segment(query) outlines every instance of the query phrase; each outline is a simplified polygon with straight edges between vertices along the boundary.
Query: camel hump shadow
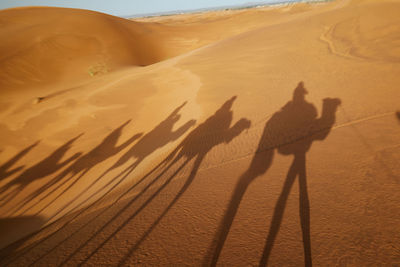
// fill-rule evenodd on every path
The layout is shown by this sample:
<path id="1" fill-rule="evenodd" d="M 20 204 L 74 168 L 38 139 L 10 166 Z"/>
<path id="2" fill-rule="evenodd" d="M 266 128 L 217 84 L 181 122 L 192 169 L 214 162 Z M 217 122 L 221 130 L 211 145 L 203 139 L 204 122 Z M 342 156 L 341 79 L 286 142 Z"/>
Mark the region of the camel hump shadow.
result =
<path id="1" fill-rule="evenodd" d="M 335 122 L 335 116 L 337 108 L 341 103 L 340 99 L 336 98 L 327 98 L 323 99 L 321 116 L 317 118 L 318 113 L 316 108 L 313 104 L 306 101 L 304 96 L 308 93 L 304 87 L 304 85 L 301 81 L 294 91 L 292 100 L 287 103 L 282 109 L 274 114 L 267 123 L 265 129 L 261 142 L 266 142 L 273 144 L 277 148 L 277 152 L 283 155 L 294 155 L 308 152 L 314 140 L 324 140 Z"/>

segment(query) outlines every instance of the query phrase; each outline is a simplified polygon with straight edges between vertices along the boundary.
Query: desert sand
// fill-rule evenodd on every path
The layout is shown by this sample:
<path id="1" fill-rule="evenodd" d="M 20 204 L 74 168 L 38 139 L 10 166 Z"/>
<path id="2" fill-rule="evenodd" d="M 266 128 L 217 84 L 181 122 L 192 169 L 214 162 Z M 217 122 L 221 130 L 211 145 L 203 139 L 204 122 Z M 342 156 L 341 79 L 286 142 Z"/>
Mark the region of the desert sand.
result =
<path id="1" fill-rule="evenodd" d="M 399 266 L 400 262 L 400 118 L 400 2 L 393 0 L 339 0 L 325 3 L 302 3 L 268 7 L 143 18 L 128 20 L 86 10 L 34 7 L 0 10 L 0 244 L 0 266 L 7 266 L 312 266 Z"/>

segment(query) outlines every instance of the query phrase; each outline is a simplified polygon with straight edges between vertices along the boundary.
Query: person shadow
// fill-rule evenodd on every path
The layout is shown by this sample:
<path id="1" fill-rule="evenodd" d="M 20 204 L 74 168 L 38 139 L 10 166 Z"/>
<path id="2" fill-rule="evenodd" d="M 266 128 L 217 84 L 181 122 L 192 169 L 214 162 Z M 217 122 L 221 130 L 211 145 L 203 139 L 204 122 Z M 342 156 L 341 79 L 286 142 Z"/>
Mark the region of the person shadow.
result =
<path id="1" fill-rule="evenodd" d="M 147 133 L 134 145 L 115 163 L 103 173 L 100 177 L 102 177 L 111 171 L 123 165 L 131 159 L 135 160 L 134 162 L 120 172 L 115 178 L 123 176 L 121 180 L 125 178 L 146 158 L 155 151 L 163 147 L 169 143 L 176 141 L 197 122 L 193 119 L 188 121 L 176 130 L 173 130 L 174 125 L 178 122 L 181 116 L 179 113 L 183 107 L 188 103 L 186 102 L 176 108 L 165 120 L 160 123 L 153 129 Z M 142 181 L 140 181 L 135 184 L 137 185 Z M 109 184 L 104 185 L 108 186 Z"/>
<path id="2" fill-rule="evenodd" d="M 36 215 L 40 213 L 53 203 L 73 186 L 87 173 L 98 164 L 115 155 L 128 146 L 142 135 L 140 133 L 136 134 L 117 147 L 117 143 L 124 127 L 129 124 L 130 120 L 128 120 L 113 131 L 101 141 L 102 142 L 90 151 L 82 155 L 79 155 L 75 161 L 59 174 L 54 177 L 47 183 L 36 190 L 25 200 L 14 209 L 14 211 L 20 210 L 23 214 L 45 200 L 46 204 L 41 209 L 36 212 Z M 61 192 L 57 193 L 53 199 L 49 200 L 50 195 L 54 194 L 60 187 L 69 182 L 70 184 Z M 28 205 L 35 197 L 41 195 L 42 195 L 39 201 L 32 204 L 33 205 Z"/>
<path id="3" fill-rule="evenodd" d="M 35 147 L 39 144 L 39 140 L 31 145 L 25 148 L 21 151 L 17 153 L 17 154 L 2 165 L 0 167 L 0 181 L 24 169 L 25 166 L 20 166 L 16 167 L 13 169 L 11 169 L 17 162 L 27 154 Z"/>
<path id="4" fill-rule="evenodd" d="M 272 164 L 275 149 L 281 155 L 293 155 L 294 159 L 287 174 L 282 190 L 275 206 L 268 234 L 259 266 L 266 266 L 282 221 L 284 211 L 289 194 L 296 177 L 299 177 L 299 209 L 303 241 L 305 266 L 312 266 L 310 231 L 310 207 L 307 187 L 306 164 L 306 154 L 314 141 L 322 141 L 327 137 L 335 122 L 335 116 L 337 108 L 341 103 L 339 98 L 325 98 L 323 102 L 322 113 L 318 119 L 316 107 L 305 100 L 306 90 L 302 81 L 294 88 L 293 99 L 286 104 L 267 121 L 256 151 L 248 168 L 241 176 L 235 187 L 227 209 L 219 226 L 204 261 L 205 266 L 216 266 L 220 255 L 241 202 L 249 185 L 258 177 L 266 173 Z"/>
<path id="5" fill-rule="evenodd" d="M 41 244 L 55 236 L 58 232 L 68 225 L 74 222 L 78 217 L 86 215 L 91 212 L 90 209 L 94 207 L 109 195 L 120 183 L 125 178 L 149 155 L 165 145 L 178 139 L 191 127 L 195 124 L 195 120 L 190 120 L 176 130 L 172 129 L 181 116 L 179 113 L 188 102 L 184 102 L 173 111 L 166 119 L 161 122 L 150 131 L 144 135 L 141 133 L 134 136 L 134 138 L 142 137 L 110 167 L 104 173 L 89 184 L 86 188 L 90 188 L 100 181 L 109 172 L 123 165 L 132 158 L 135 158 L 135 162 L 124 169 L 116 176 L 111 179 L 103 186 L 90 195 L 83 201 L 67 212 L 62 216 L 65 217 L 72 213 L 70 218 L 63 223 L 61 227 L 39 242 Z M 91 224 L 100 216 L 101 216 L 114 206 L 110 205 L 94 217 L 86 221 L 84 225 L 78 228 L 67 237 L 63 239 L 53 246 L 48 253 L 54 250 L 63 244 L 67 239 L 76 234 L 84 227 Z M 143 180 L 151 174 L 148 173 L 132 186 L 118 196 L 114 203 L 125 197 L 130 192 Z M 102 144 L 105 142 L 110 142 L 119 138 L 119 133 L 126 123 L 112 132 L 108 137 L 103 140 Z M 82 195 L 87 190 L 84 190 L 60 208 L 54 212 L 57 215 L 68 207 Z M 58 176 L 62 177 L 71 172 L 74 166 L 81 166 L 86 165 L 81 163 L 75 163 Z M 93 202 L 83 207 L 81 207 L 101 191 L 101 196 Z M 102 191 L 113 182 L 115 183 L 103 193 Z M 48 254 L 46 253 L 37 259 L 32 265 Z M 104 146 L 100 144 L 95 150 L 100 151 L 99 148 Z M 75 171 L 82 168 L 74 168 Z M 94 152 L 90 152 L 86 155 L 89 155 Z M 91 157 L 86 156 L 87 159 Z M 87 243 L 85 242 L 82 247 Z"/>
<path id="6" fill-rule="evenodd" d="M 152 201 L 183 168 L 187 164 L 194 159 L 194 162 L 189 175 L 185 182 L 175 196 L 164 210 L 147 230 L 139 239 L 120 262 L 119 265 L 124 264 L 128 258 L 140 245 L 185 192 L 192 183 L 196 175 L 203 160 L 210 150 L 220 144 L 228 144 L 236 137 L 242 133 L 246 129 L 250 128 L 251 122 L 245 118 L 241 118 L 232 127 L 231 125 L 233 118 L 232 105 L 238 96 L 233 96 L 222 105 L 214 114 L 188 134 L 184 140 L 166 157 L 165 162 L 170 162 L 159 176 L 163 175 L 165 172 L 182 159 L 185 159 L 179 167 L 153 195 L 146 201 L 145 205 Z"/>
<path id="7" fill-rule="evenodd" d="M 250 127 L 250 121 L 244 118 L 241 119 L 231 126 L 233 118 L 232 106 L 237 97 L 235 96 L 228 100 L 210 117 L 200 124 L 187 135 L 179 144 L 163 161 L 150 171 L 150 173 L 163 166 L 160 173 L 125 205 L 113 218 L 118 218 L 119 215 L 126 210 L 140 197 L 156 183 L 159 179 L 176 165 L 171 175 L 168 176 L 155 192 L 151 194 L 136 211 L 122 223 L 100 244 L 97 247 L 81 264 L 84 264 L 102 247 L 114 236 L 120 231 L 160 194 L 168 185 L 182 170 L 190 161 L 194 160 L 189 176 L 174 197 L 153 223 L 130 249 L 120 261 L 118 265 L 122 265 L 127 261 L 130 256 L 139 246 L 191 185 L 198 171 L 202 161 L 210 150 L 217 145 L 230 142 L 244 130 Z M 111 222 L 111 220 L 94 234 L 93 237 L 101 233 Z M 77 251 L 84 247 L 80 246 Z M 145 177 L 150 175 L 146 173 Z M 182 159 L 184 161 L 179 163 Z"/>
<path id="8" fill-rule="evenodd" d="M 99 200 L 103 199 L 113 190 L 148 156 L 158 149 L 178 139 L 191 127 L 195 124 L 195 120 L 190 120 L 173 132 L 173 128 L 177 121 L 178 122 L 181 116 L 179 113 L 186 104 L 188 102 L 185 102 L 175 109 L 169 116 L 150 131 L 141 137 L 135 144 L 131 146 L 127 152 L 120 157 L 117 161 L 95 180 L 91 182 L 87 188 L 91 188 L 103 179 L 106 174 L 123 165 L 133 158 L 135 161 L 127 167 L 123 169 L 120 173 L 111 179 L 104 185 L 89 196 L 81 203 L 86 203 L 96 195 L 105 190 L 109 186 L 114 183 L 107 191 L 103 193 Z M 57 211 L 57 213 L 71 205 L 75 201 L 86 192 L 82 190 L 82 192 L 66 203 L 62 208 Z M 78 209 L 81 206 L 79 205 L 74 208 L 74 210 Z M 138 185 L 141 181 L 139 181 L 134 185 Z"/>
<path id="9" fill-rule="evenodd" d="M 4 194 L 0 199 L 3 202 L 0 206 L 4 206 L 7 202 L 14 198 L 27 187 L 31 183 L 43 178 L 54 173 L 79 157 L 82 153 L 76 153 L 67 159 L 61 162 L 61 160 L 65 154 L 71 147 L 72 145 L 82 134 L 81 134 L 68 141 L 57 149 L 47 157 L 41 161 L 29 168 L 24 171 L 18 176 L 3 186 L 0 191 L 0 194 Z M 29 147 L 24 150 L 15 157 L 10 162 L 14 161 L 30 151 L 34 147 L 39 143 L 35 143 Z M 28 199 L 30 200 L 36 197 L 38 195 L 36 193 L 32 193 Z M 15 210 L 18 210 L 19 204 Z M 22 203 L 26 203 L 23 200 Z M 5 192 L 10 191 L 7 193 Z"/>

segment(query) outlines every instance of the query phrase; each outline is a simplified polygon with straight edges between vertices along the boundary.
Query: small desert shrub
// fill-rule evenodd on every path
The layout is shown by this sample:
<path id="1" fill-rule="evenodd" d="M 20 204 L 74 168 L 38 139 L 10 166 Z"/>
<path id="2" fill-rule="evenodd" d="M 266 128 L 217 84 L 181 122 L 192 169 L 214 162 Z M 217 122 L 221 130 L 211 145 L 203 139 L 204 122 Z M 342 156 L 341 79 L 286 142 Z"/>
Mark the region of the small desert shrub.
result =
<path id="1" fill-rule="evenodd" d="M 90 66 L 88 70 L 89 73 L 91 77 L 101 74 L 105 74 L 109 71 L 105 63 L 97 63 L 97 64 Z"/>

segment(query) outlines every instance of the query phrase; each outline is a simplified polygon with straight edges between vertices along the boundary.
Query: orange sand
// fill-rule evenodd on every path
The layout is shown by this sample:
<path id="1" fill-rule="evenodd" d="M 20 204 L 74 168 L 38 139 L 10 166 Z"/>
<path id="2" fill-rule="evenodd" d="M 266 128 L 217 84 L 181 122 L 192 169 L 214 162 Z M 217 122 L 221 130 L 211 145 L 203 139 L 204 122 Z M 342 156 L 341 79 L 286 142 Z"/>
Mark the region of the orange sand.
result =
<path id="1" fill-rule="evenodd" d="M 220 11 L 139 19 L 131 21 L 85 10 L 53 8 L 19 8 L 0 11 L 0 251 L 0 266 L 56 265 L 205 266 L 312 266 L 396 266 L 400 264 L 400 118 L 396 113 L 400 108 L 400 2 L 392 0 L 339 0 L 321 4 L 298 4 L 233 11 Z"/>

